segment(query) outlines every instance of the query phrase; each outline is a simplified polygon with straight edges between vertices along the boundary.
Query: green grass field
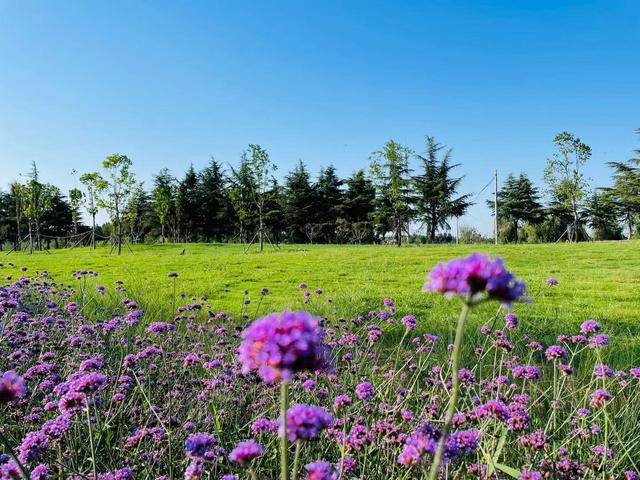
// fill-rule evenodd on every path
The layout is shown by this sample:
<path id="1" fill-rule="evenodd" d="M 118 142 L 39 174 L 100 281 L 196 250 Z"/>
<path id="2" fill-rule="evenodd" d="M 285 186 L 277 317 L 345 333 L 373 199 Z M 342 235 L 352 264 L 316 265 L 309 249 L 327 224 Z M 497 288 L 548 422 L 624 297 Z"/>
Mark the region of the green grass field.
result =
<path id="1" fill-rule="evenodd" d="M 323 297 L 312 296 L 315 307 L 347 317 L 379 308 L 384 297 L 392 297 L 401 313 L 418 314 L 422 330 L 442 333 L 451 327 L 458 308 L 438 296 L 421 293 L 425 274 L 435 263 L 477 250 L 502 256 L 509 268 L 528 283 L 532 303 L 515 307 L 526 329 L 556 335 L 589 318 L 600 320 L 608 331 L 618 338 L 625 337 L 625 345 L 636 351 L 636 337 L 640 332 L 640 241 L 544 245 L 416 246 L 399 248 L 387 246 L 302 246 L 288 245 L 275 252 L 270 250 L 260 253 L 255 248 L 246 256 L 241 245 L 200 244 L 137 246 L 118 257 L 104 248 L 96 250 L 80 249 L 4 255 L 3 274 L 12 273 L 7 262 L 15 262 L 14 275 L 18 274 L 17 266 L 26 265 L 32 270 L 46 270 L 59 282 L 72 281 L 71 272 L 77 269 L 93 269 L 101 275 L 95 282 L 111 286 L 116 279 L 124 280 L 130 295 L 146 309 L 148 319 L 160 319 L 171 314 L 173 283 L 166 275 L 174 271 L 178 273 L 177 293 L 185 292 L 187 297 L 207 295 L 213 308 L 237 314 L 241 311 L 244 289 L 249 290 L 252 303 L 246 308 L 249 314 L 254 314 L 262 287 L 268 287 L 270 292 L 260 307 L 260 311 L 302 307 L 302 293 L 297 285 L 305 281 L 311 289 L 323 288 Z M 495 306 L 477 309 L 474 322 L 483 322 L 495 314 Z M 555 276 L 561 284 L 553 288 L 545 286 L 546 278 Z M 330 296 L 334 303 L 319 307 Z"/>

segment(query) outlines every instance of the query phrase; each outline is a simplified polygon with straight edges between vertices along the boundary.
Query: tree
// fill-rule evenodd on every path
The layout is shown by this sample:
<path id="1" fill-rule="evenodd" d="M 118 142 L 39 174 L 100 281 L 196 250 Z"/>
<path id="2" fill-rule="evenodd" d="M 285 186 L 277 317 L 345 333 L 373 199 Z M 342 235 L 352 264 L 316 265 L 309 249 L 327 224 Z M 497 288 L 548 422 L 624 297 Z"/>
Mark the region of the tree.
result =
<path id="1" fill-rule="evenodd" d="M 96 246 L 95 241 L 96 225 L 95 220 L 98 210 L 98 206 L 100 202 L 100 194 L 108 187 L 108 183 L 96 172 L 81 174 L 80 181 L 85 187 L 87 191 L 86 196 L 87 201 L 86 204 L 87 213 L 91 216 L 92 222 L 92 230 L 91 245 L 94 250 Z"/>
<path id="2" fill-rule="evenodd" d="M 434 137 L 426 136 L 426 154 L 417 156 L 422 163 L 423 173 L 413 178 L 416 192 L 416 201 L 418 217 L 423 221 L 427 228 L 427 237 L 432 244 L 435 240 L 437 231 L 441 228 L 450 229 L 448 221 L 451 217 L 461 217 L 472 204 L 470 194 L 457 196 L 457 191 L 464 177 L 453 178 L 450 173 L 460 164 L 451 164 L 452 149 L 447 149 L 439 161 L 437 156 L 445 147 L 435 141 Z"/>
<path id="3" fill-rule="evenodd" d="M 289 241 L 293 243 L 303 243 L 308 236 L 309 227 L 305 226 L 317 223 L 316 219 L 313 214 L 315 209 L 315 191 L 310 181 L 310 176 L 306 168 L 304 163 L 300 160 L 293 170 L 285 177 L 285 183 L 284 196 L 285 210 L 284 214 Z"/>
<path id="4" fill-rule="evenodd" d="M 186 171 L 184 177 L 177 187 L 177 204 L 179 220 L 178 228 L 180 237 L 186 241 L 197 241 L 198 237 L 199 229 L 200 206 L 198 197 L 199 185 L 199 178 L 192 164 Z"/>
<path id="5" fill-rule="evenodd" d="M 175 178 L 172 176 L 167 168 L 163 168 L 154 178 L 154 187 L 152 192 L 153 202 L 153 209 L 157 217 L 160 224 L 160 232 L 163 244 L 166 242 L 165 227 L 168 217 L 174 205 L 173 193 L 174 193 Z"/>
<path id="6" fill-rule="evenodd" d="M 519 238 L 519 227 L 522 222 L 534 225 L 538 224 L 542 221 L 544 216 L 539 194 L 538 190 L 523 172 L 517 177 L 511 174 L 507 177 L 502 187 L 498 192 L 498 220 L 501 222 L 506 222 L 511 225 L 512 240 L 517 242 Z M 494 202 L 491 200 L 486 202 L 492 210 L 494 207 Z"/>
<path id="7" fill-rule="evenodd" d="M 608 165 L 614 169 L 613 179 L 614 183 L 613 187 L 602 189 L 607 192 L 617 208 L 622 220 L 627 225 L 627 238 L 630 240 L 633 234 L 634 226 L 637 217 L 640 213 L 640 148 L 635 150 L 636 157 L 624 162 L 608 162 Z M 640 134 L 640 128 L 637 133 Z"/>
<path id="8" fill-rule="evenodd" d="M 129 238 L 135 242 L 143 242 L 151 227 L 151 218 L 153 214 L 153 210 L 148 193 L 144 189 L 142 183 L 137 183 L 133 188 L 130 199 L 124 209 L 123 215 L 124 221 L 129 233 Z"/>
<path id="9" fill-rule="evenodd" d="M 584 211 L 588 219 L 589 227 L 593 230 L 594 240 L 616 240 L 622 238 L 622 233 L 618 219 L 620 214 L 618 206 L 612 195 L 607 192 L 599 192 L 595 191 L 587 199 Z"/>
<path id="10" fill-rule="evenodd" d="M 316 220 L 319 225 L 319 233 L 321 237 L 321 241 L 332 243 L 336 241 L 336 227 L 337 221 L 341 214 L 343 195 L 342 187 L 343 181 L 339 179 L 336 173 L 335 167 L 330 166 L 321 170 L 315 186 L 315 200 L 316 204 L 315 209 L 317 219 Z"/>
<path id="11" fill-rule="evenodd" d="M 264 238 L 265 234 L 264 225 L 266 199 L 266 194 L 270 187 L 273 179 L 272 173 L 276 171 L 277 167 L 270 159 L 268 152 L 258 144 L 250 144 L 242 155 L 243 162 L 247 165 L 250 176 L 252 180 L 249 184 L 251 188 L 251 196 L 256 208 L 258 220 L 258 228 L 256 234 L 258 237 L 261 253 L 264 248 Z"/>
<path id="12" fill-rule="evenodd" d="M 35 240 L 38 250 L 42 248 L 40 225 L 42 216 L 51 208 L 51 203 L 54 192 L 54 188 L 50 185 L 39 182 L 39 173 L 35 162 L 32 162 L 32 168 L 29 174 L 29 179 L 26 184 L 21 190 L 24 196 L 24 216 L 28 219 L 29 233 L 29 241 L 30 253 L 33 253 L 34 245 L 34 240 L 33 236 L 35 228 Z"/>
<path id="13" fill-rule="evenodd" d="M 375 187 L 371 181 L 366 176 L 364 170 L 360 169 L 345 181 L 346 189 L 343 199 L 342 214 L 348 226 L 352 237 L 356 242 L 369 241 L 373 241 L 373 232 L 372 223 L 375 210 L 375 202 L 376 192 Z"/>
<path id="14" fill-rule="evenodd" d="M 77 235 L 78 231 L 78 227 L 80 216 L 80 206 L 82 202 L 83 196 L 82 191 L 77 188 L 73 188 L 69 190 L 69 201 L 70 203 L 74 235 Z"/>
<path id="15" fill-rule="evenodd" d="M 249 166 L 245 158 L 241 158 L 240 164 L 237 169 L 230 165 L 232 176 L 230 180 L 231 185 L 228 191 L 230 202 L 235 214 L 237 220 L 238 230 L 237 236 L 242 244 L 248 241 L 248 232 L 252 231 L 252 228 L 255 216 L 255 206 L 252 200 L 253 180 Z"/>
<path id="16" fill-rule="evenodd" d="M 221 164 L 211 157 L 209 165 L 200 173 L 199 188 L 199 193 L 198 195 L 200 206 L 202 233 L 207 241 L 216 240 L 220 241 L 231 233 L 233 226 L 233 210 L 230 204 L 227 188 L 229 182 L 226 176 Z"/>
<path id="17" fill-rule="evenodd" d="M 132 162 L 126 155 L 116 154 L 112 154 L 103 161 L 102 164 L 105 174 L 106 188 L 102 190 L 99 199 L 99 205 L 108 211 L 112 222 L 114 232 L 118 255 L 121 255 L 123 240 L 123 213 L 132 195 L 136 186 L 135 176 L 131 170 Z"/>
<path id="18" fill-rule="evenodd" d="M 10 186 L 10 198 L 12 199 L 13 209 L 16 225 L 16 230 L 15 249 L 19 251 L 22 247 L 22 235 L 21 222 L 24 215 L 24 207 L 25 197 L 24 186 L 15 180 Z"/>
<path id="19" fill-rule="evenodd" d="M 553 139 L 557 151 L 547 162 L 544 174 L 545 180 L 549 187 L 550 194 L 557 208 L 563 208 L 569 212 L 571 217 L 571 222 L 567 227 L 568 241 L 578 241 L 580 227 L 580 210 L 588 188 L 582 169 L 591 156 L 591 149 L 572 133 L 562 132 Z"/>
<path id="20" fill-rule="evenodd" d="M 54 241 L 56 248 L 59 247 L 58 237 L 67 237 L 74 228 L 73 211 L 70 203 L 66 201 L 59 189 L 54 186 L 49 186 L 50 198 L 49 203 L 49 207 L 44 213 L 41 220 L 41 229 L 46 235 L 45 240 L 47 249 L 50 249 L 51 238 Z"/>
<path id="21" fill-rule="evenodd" d="M 412 208 L 411 185 L 409 161 L 411 150 L 390 139 L 381 150 L 374 152 L 371 156 L 371 173 L 375 180 L 377 205 L 376 214 L 378 226 L 383 236 L 390 229 L 393 233 L 396 245 L 401 247 L 403 231 L 408 233 L 408 225 L 413 213 Z"/>

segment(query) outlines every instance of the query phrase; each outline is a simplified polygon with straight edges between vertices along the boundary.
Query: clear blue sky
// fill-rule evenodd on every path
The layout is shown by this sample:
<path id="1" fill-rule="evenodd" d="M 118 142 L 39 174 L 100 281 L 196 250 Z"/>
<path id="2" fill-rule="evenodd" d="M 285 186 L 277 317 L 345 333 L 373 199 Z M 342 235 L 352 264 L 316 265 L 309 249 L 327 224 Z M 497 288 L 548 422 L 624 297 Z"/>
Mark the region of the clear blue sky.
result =
<path id="1" fill-rule="evenodd" d="M 367 164 L 368 155 L 390 138 L 421 151 L 426 133 L 454 148 L 454 159 L 463 163 L 464 191 L 479 192 L 496 167 L 501 177 L 524 170 L 539 182 L 556 132 L 572 130 L 594 149 L 587 173 L 598 186 L 610 181 L 605 161 L 628 159 L 640 143 L 633 130 L 640 128 L 640 4 L 637 0 L 567 1 L 329 1 L 204 1 L 200 2 L 122 1 L 0 1 L 0 187 L 4 187 L 35 160 L 45 180 L 67 188 L 73 185 L 71 170 L 94 171 L 105 156 L 116 151 L 132 157 L 139 177 L 149 186 L 152 175 L 165 165 L 179 176 L 190 163 L 201 169 L 212 155 L 224 162 L 235 162 L 248 142 L 266 146 L 283 174 L 302 158 L 315 173 L 322 165 L 334 164 L 343 176 Z M 490 217 L 483 201 L 463 221 L 490 233 Z"/>

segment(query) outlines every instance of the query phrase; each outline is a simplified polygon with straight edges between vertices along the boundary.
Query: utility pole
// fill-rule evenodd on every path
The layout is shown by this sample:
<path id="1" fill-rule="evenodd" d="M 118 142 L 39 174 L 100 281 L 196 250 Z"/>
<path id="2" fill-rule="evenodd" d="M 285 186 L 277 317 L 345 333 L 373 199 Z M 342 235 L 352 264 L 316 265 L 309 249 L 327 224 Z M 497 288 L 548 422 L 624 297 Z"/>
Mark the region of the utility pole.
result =
<path id="1" fill-rule="evenodd" d="M 498 183 L 497 168 L 494 171 L 494 242 L 496 246 L 498 243 L 498 187 Z"/>

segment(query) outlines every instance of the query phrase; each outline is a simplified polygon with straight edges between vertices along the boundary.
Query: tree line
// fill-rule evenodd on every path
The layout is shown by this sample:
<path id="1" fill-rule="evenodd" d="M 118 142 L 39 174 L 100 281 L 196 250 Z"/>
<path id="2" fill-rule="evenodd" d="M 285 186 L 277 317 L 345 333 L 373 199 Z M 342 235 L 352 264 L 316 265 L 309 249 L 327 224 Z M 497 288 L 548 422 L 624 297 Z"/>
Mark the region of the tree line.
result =
<path id="1" fill-rule="evenodd" d="M 82 244 L 96 246 L 96 238 L 107 239 L 119 254 L 126 242 L 240 242 L 263 247 L 283 243 L 393 243 L 400 246 L 405 241 L 430 243 L 453 241 L 452 222 L 465 214 L 476 198 L 472 193 L 459 193 L 463 176 L 455 175 L 460 164 L 453 162 L 452 151 L 428 135 L 422 152 L 415 152 L 392 139 L 370 155 L 368 167 L 356 171 L 348 178 L 340 178 L 334 166 L 323 167 L 315 178 L 302 161 L 278 180 L 277 165 L 262 146 L 250 143 L 234 166 L 213 159 L 199 172 L 191 165 L 179 179 L 164 167 L 156 174 L 148 188 L 136 179 L 131 158 L 115 153 L 102 161 L 100 168 L 80 175 L 80 187 L 73 188 L 65 194 L 55 186 L 41 181 L 37 166 L 34 162 L 25 182 L 12 181 L 7 190 L 0 192 L 0 247 L 38 249 Z M 554 137 L 554 155 L 548 159 L 544 175 L 545 186 L 541 189 L 524 173 L 507 176 L 498 192 L 498 216 L 501 242 L 533 242 L 631 238 L 636 233 L 640 204 L 640 148 L 629 161 L 611 162 L 613 186 L 592 188 L 582 172 L 591 155 L 591 149 L 574 134 L 563 132 Z M 467 242 L 487 240 L 473 228 L 464 228 L 458 237 Z M 96 225 L 96 216 L 103 209 L 111 220 L 105 225 Z M 487 204 L 493 213 L 493 200 Z"/>

